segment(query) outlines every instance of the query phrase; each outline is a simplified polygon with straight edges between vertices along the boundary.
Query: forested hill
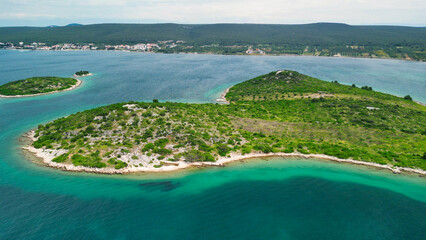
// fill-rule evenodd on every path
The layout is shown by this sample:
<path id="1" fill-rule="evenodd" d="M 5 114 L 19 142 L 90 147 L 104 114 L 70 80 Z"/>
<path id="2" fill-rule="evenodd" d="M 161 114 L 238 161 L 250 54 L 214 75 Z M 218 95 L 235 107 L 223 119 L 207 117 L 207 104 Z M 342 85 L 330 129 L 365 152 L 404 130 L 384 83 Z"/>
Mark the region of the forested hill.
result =
<path id="1" fill-rule="evenodd" d="M 0 42 L 41 42 L 49 44 L 64 43 L 124 44 L 129 44 L 143 42 L 152 42 L 166 40 L 182 40 L 194 44 L 218 44 L 222 45 L 247 44 L 291 44 L 317 46 L 350 45 L 403 45 L 426 45 L 426 27 L 378 26 L 356 26 L 334 23 L 316 23 L 315 24 L 285 25 L 253 24 L 218 24 L 196 25 L 168 24 L 110 24 L 76 25 L 61 27 L 0 27 Z"/>

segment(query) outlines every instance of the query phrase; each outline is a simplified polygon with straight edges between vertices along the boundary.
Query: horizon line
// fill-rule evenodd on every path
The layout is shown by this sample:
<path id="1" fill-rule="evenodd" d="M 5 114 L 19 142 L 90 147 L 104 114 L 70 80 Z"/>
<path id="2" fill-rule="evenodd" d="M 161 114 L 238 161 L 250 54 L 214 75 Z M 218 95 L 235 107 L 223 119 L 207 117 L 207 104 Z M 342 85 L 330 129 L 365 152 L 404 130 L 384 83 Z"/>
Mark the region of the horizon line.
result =
<path id="1" fill-rule="evenodd" d="M 214 25 L 227 24 L 232 25 L 230 24 L 237 25 L 303 25 L 324 24 L 337 24 L 351 26 L 386 26 L 405 27 L 424 28 L 426 25 L 411 25 L 383 23 L 361 24 L 351 24 L 340 22 L 321 22 L 299 23 L 262 23 L 240 22 L 242 23 L 236 22 L 226 22 L 204 23 L 188 23 L 166 22 L 157 22 L 145 23 L 123 22 L 109 22 L 93 23 L 83 24 L 75 22 L 64 25 L 56 25 L 54 24 L 41 26 L 31 25 L 14 25 L 0 26 L 0 28 L 7 27 L 42 27 L 40 28 L 47 27 L 66 27 L 81 26 L 100 25 L 107 24 L 138 25 L 157 25 L 155 24 L 162 25 L 168 24 L 181 25 Z"/>

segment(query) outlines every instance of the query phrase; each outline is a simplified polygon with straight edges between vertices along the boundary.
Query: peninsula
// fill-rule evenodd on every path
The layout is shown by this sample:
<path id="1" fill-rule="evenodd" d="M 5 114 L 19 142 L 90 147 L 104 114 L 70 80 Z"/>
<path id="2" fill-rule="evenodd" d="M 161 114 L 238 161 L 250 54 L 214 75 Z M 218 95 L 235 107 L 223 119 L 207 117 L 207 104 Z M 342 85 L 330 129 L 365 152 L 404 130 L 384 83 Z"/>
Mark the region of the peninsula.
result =
<path id="1" fill-rule="evenodd" d="M 24 97 L 35 96 L 65 91 L 71 90 L 77 87 L 81 84 L 81 80 L 73 78 L 51 77 L 33 77 L 31 78 L 15 81 L 10 82 L 0 86 L 0 97 Z"/>
<path id="2" fill-rule="evenodd" d="M 228 104 L 207 104 L 161 103 L 154 99 L 153 103 L 139 102 L 118 103 L 73 114 L 40 126 L 27 134 L 32 143 L 24 148 L 41 159 L 45 165 L 65 170 L 104 173 L 123 173 L 153 171 L 170 171 L 193 166 L 222 165 L 228 162 L 247 158 L 267 156 L 311 157 L 385 168 L 395 172 L 410 171 L 426 175 L 426 108 L 412 100 L 378 92 L 367 86 L 360 87 L 344 85 L 337 82 L 327 82 L 292 71 L 283 70 L 269 73 L 235 85 L 229 89 L 224 97 Z"/>

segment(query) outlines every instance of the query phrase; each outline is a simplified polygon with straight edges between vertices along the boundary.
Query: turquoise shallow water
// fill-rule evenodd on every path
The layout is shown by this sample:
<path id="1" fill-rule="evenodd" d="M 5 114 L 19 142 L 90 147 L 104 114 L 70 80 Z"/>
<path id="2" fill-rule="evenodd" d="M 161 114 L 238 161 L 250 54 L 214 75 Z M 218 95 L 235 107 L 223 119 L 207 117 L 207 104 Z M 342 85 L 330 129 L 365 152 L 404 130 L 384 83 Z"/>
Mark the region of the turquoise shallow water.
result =
<path id="1" fill-rule="evenodd" d="M 118 52 L 34 52 L 0 51 L 0 84 L 28 77 L 45 75 L 68 76 L 78 70 L 88 70 L 96 74 L 84 79 L 84 84 L 74 91 L 37 97 L 17 99 L 0 99 L 0 239 L 240 239 L 423 239 L 426 234 L 426 179 L 413 175 L 394 175 L 386 171 L 318 160 L 282 159 L 256 160 L 232 164 L 224 168 L 206 168 L 167 174 L 145 174 L 121 176 L 110 176 L 64 172 L 39 166 L 26 160 L 20 150 L 19 136 L 37 125 L 71 113 L 110 103 L 158 98 L 162 100 L 189 102 L 212 102 L 225 89 L 235 83 L 277 69 L 292 69 L 324 79 L 370 86 L 376 89 L 399 95 L 409 94 L 419 101 L 426 102 L 426 63 L 389 60 L 319 58 L 311 57 L 247 57 L 237 56 L 141 54 Z"/>

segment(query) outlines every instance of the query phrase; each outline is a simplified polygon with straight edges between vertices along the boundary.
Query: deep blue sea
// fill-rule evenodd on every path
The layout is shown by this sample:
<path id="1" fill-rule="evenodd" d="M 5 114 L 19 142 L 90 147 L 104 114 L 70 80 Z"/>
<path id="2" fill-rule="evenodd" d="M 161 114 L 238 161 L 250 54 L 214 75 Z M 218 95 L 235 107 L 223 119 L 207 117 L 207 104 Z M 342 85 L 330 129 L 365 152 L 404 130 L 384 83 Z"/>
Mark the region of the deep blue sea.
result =
<path id="1" fill-rule="evenodd" d="M 426 178 L 413 175 L 396 175 L 387 171 L 320 160 L 270 158 L 234 163 L 222 168 L 215 167 L 160 174 L 104 175 L 65 172 L 37 165 L 26 158 L 21 150 L 21 135 L 40 124 L 80 111 L 98 106 L 127 101 L 150 101 L 155 98 L 165 101 L 194 102 L 213 102 L 223 90 L 236 83 L 279 69 L 295 70 L 325 80 L 351 84 L 372 86 L 376 90 L 400 96 L 410 95 L 417 101 L 426 103 L 426 63 L 390 60 L 313 57 L 265 56 L 173 55 L 96 51 L 45 52 L 41 51 L 0 51 L 0 84 L 34 76 L 70 76 L 76 71 L 87 70 L 95 74 L 82 79 L 84 85 L 72 91 L 35 97 L 12 99 L 0 98 L 0 240 L 7 239 L 295 239 L 357 239 L 426 239 Z"/>

